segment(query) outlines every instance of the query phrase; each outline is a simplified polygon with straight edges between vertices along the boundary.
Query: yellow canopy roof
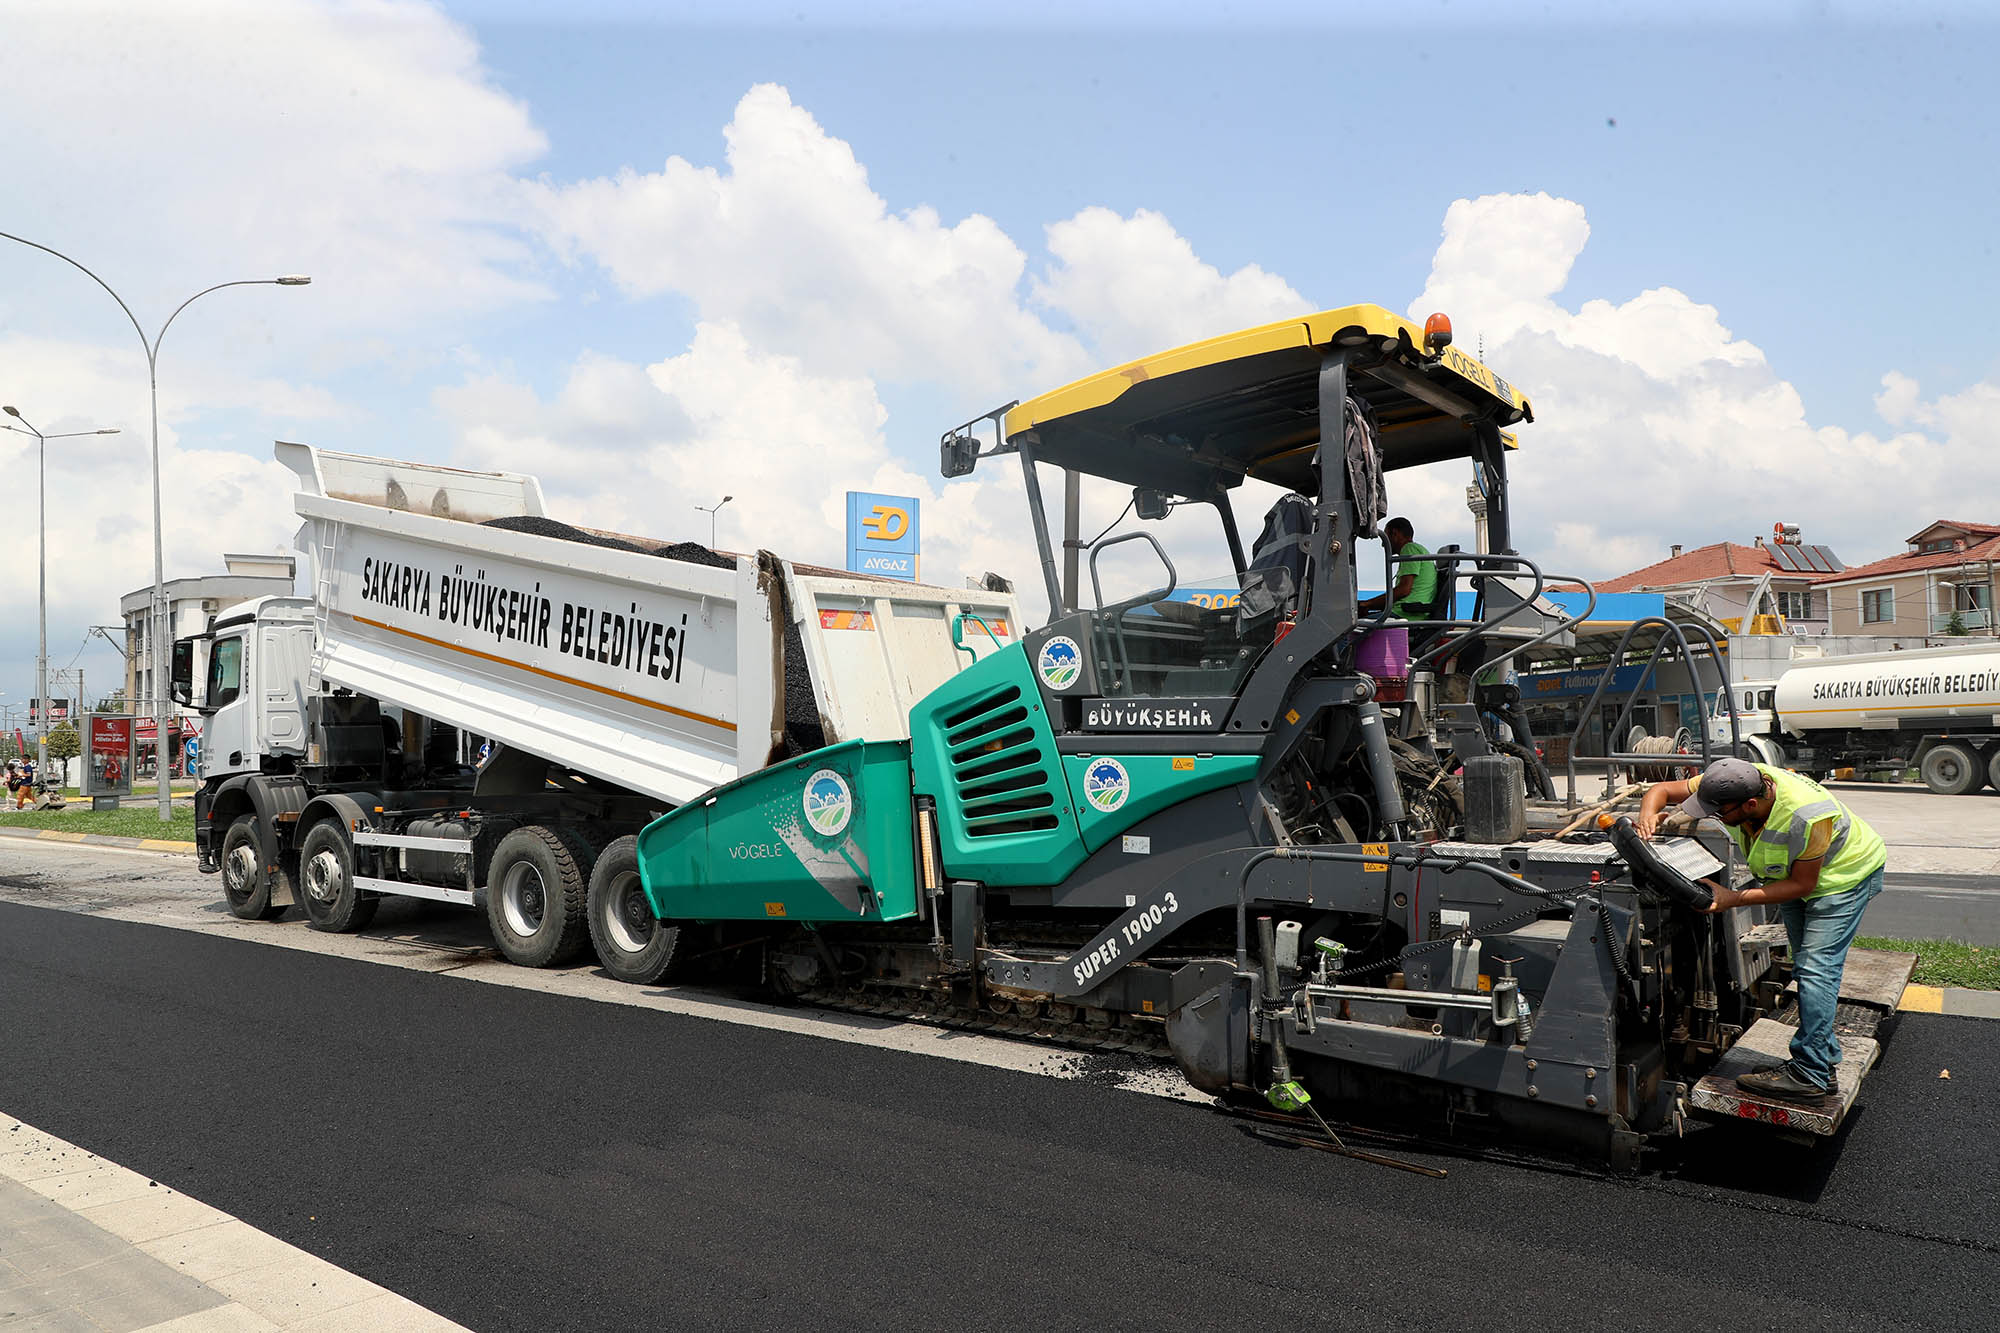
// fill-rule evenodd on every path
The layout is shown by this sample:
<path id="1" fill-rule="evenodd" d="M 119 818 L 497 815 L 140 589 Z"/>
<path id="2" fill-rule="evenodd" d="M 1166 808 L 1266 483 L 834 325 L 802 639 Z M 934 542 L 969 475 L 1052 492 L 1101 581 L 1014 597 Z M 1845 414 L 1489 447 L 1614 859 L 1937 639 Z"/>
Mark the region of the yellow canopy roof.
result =
<path id="1" fill-rule="evenodd" d="M 1451 346 L 1435 361 L 1424 353 L 1422 329 L 1376 305 L 1357 305 L 1267 324 L 1156 354 L 1098 373 L 1015 406 L 1004 416 L 1004 434 L 1010 441 L 1032 429 L 1037 460 L 1180 495 L 1204 495 L 1217 485 L 1233 487 L 1249 476 L 1295 490 L 1312 489 L 1312 455 L 1319 438 L 1318 372 L 1325 353 L 1340 346 L 1368 349 L 1351 369 L 1349 391 L 1369 403 L 1381 429 L 1385 467 L 1397 468 L 1471 454 L 1474 441 L 1471 419 L 1503 426 L 1533 418 L 1529 400 L 1481 362 Z"/>

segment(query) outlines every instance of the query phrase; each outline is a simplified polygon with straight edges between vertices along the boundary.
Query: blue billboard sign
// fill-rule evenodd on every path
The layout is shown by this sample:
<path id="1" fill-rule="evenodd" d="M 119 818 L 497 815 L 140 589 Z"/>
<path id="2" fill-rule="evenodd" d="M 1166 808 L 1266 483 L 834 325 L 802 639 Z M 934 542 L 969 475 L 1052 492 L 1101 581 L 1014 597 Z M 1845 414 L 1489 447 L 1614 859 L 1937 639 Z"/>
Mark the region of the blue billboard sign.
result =
<path id="1" fill-rule="evenodd" d="M 920 576 L 920 512 L 917 498 L 847 491 L 846 547 L 848 571 L 915 582 Z"/>

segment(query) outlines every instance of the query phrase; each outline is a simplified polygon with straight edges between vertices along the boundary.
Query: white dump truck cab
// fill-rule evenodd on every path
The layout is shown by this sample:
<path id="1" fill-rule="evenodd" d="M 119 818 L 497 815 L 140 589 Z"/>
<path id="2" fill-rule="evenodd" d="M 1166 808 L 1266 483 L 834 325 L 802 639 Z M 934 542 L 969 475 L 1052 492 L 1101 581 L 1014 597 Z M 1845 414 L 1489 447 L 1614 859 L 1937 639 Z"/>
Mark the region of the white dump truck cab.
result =
<path id="1" fill-rule="evenodd" d="M 307 753 L 308 677 L 313 653 L 313 617 L 311 599 L 273 595 L 235 607 L 212 619 L 206 633 L 178 640 L 174 646 L 172 689 L 175 702 L 199 710 L 204 716 L 204 777 L 291 770 Z"/>

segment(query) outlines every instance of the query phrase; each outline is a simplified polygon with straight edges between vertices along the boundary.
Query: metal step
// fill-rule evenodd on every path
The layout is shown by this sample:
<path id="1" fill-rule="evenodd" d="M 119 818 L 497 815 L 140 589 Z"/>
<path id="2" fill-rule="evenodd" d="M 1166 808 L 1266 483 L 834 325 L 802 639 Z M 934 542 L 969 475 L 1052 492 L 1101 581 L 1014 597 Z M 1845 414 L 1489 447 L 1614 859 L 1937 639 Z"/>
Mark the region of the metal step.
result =
<path id="1" fill-rule="evenodd" d="M 1843 1061 L 1836 1069 L 1836 1094 L 1816 1105 L 1758 1096 L 1736 1085 L 1738 1075 L 1773 1066 L 1789 1058 L 1789 1045 L 1797 1029 L 1769 1018 L 1758 1020 L 1734 1045 L 1712 1072 L 1697 1082 L 1688 1099 L 1692 1109 L 1715 1118 L 1752 1121 L 1815 1136 L 1833 1135 L 1857 1098 L 1861 1082 L 1879 1058 L 1879 1045 L 1873 1038 L 1852 1036 L 1842 1038 Z"/>
<path id="2" fill-rule="evenodd" d="M 1743 949 L 1788 947 L 1789 940 L 1783 922 L 1769 922 L 1747 929 L 1738 936 L 1739 944 Z"/>
<path id="3" fill-rule="evenodd" d="M 1839 997 L 1841 1001 L 1864 1005 L 1887 1012 L 1896 1011 L 1918 960 L 1915 954 L 1876 950 L 1850 949 L 1845 960 Z M 1785 994 L 1795 1000 L 1797 988 L 1795 981 L 1787 986 Z"/>

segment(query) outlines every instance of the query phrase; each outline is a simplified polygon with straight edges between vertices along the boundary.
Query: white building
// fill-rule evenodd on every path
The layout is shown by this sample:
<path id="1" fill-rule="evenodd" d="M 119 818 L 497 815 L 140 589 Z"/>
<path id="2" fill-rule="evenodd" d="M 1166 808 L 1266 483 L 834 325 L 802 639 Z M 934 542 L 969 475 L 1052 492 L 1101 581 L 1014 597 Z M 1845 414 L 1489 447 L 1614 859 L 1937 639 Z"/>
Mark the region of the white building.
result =
<path id="1" fill-rule="evenodd" d="M 293 594 L 295 586 L 296 559 L 289 555 L 237 554 L 224 554 L 224 574 L 170 580 L 164 585 L 169 604 L 168 665 L 172 639 L 204 633 L 212 615 L 244 602 L 264 596 Z M 148 637 L 152 588 L 150 584 L 121 597 L 120 610 L 125 629 L 127 666 L 123 690 L 129 711 L 150 715 L 154 667 Z M 196 653 L 197 680 L 205 669 L 205 654 Z M 196 715 L 169 705 L 177 719 Z"/>

